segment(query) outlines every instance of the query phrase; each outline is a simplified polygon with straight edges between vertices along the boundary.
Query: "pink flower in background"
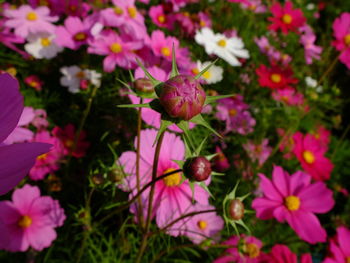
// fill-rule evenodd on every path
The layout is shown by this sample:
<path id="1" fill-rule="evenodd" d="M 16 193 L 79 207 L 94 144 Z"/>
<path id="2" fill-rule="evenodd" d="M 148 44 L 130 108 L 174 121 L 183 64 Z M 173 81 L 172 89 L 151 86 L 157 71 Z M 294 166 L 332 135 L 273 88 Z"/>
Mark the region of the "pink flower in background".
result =
<path id="1" fill-rule="evenodd" d="M 124 41 L 118 34 L 111 30 L 104 31 L 92 41 L 91 40 L 90 46 L 88 49 L 88 53 L 91 53 L 106 56 L 103 62 L 103 67 L 104 71 L 108 72 L 112 72 L 117 65 L 126 69 L 131 69 L 136 67 L 136 59 L 139 57 L 135 54 L 135 50 L 142 49 L 143 43 L 139 41 Z"/>
<path id="2" fill-rule="evenodd" d="M 261 0 L 244 0 L 242 1 L 236 1 L 241 3 L 241 7 L 244 9 L 247 9 L 253 11 L 255 13 L 265 13 L 267 11 L 267 7 L 263 4 Z M 228 0 L 231 1 L 232 3 L 232 0 Z"/>
<path id="3" fill-rule="evenodd" d="M 47 114 L 45 110 L 41 109 L 35 109 L 34 112 L 35 116 L 31 123 L 36 129 L 41 130 L 45 129 L 47 128 L 49 124 L 47 118 Z"/>
<path id="4" fill-rule="evenodd" d="M 230 237 L 227 241 L 223 242 L 223 245 L 227 245 L 231 247 L 225 250 L 224 254 L 220 257 L 213 261 L 213 263 L 228 263 L 232 262 L 241 263 L 259 263 L 262 255 L 263 255 L 261 251 L 262 243 L 260 240 L 252 236 L 247 236 L 243 234 L 239 236 L 234 236 Z"/>
<path id="5" fill-rule="evenodd" d="M 277 132 L 281 140 L 280 146 L 279 147 L 280 151 L 284 153 L 283 157 L 288 160 L 289 160 L 293 158 L 293 154 L 292 151 L 294 147 L 294 142 L 292 134 L 286 134 L 286 132 L 285 130 L 281 128 L 277 128 Z"/>
<path id="6" fill-rule="evenodd" d="M 14 29 L 15 35 L 25 38 L 30 34 L 34 34 L 44 32 L 50 33 L 54 33 L 56 27 L 51 23 L 57 21 L 59 17 L 50 16 L 50 12 L 49 8 L 41 6 L 35 9 L 32 8 L 28 5 L 22 5 L 17 9 L 11 10 L 13 9 L 8 9 L 4 10 L 4 15 L 9 19 L 3 24 L 6 26 Z"/>
<path id="7" fill-rule="evenodd" d="M 285 245 L 277 244 L 272 247 L 272 248 L 270 253 L 265 255 L 262 260 L 262 263 L 298 263 L 298 261 L 297 256 Z M 312 263 L 312 258 L 310 254 L 303 254 L 300 259 L 300 263 Z"/>
<path id="8" fill-rule="evenodd" d="M 242 145 L 244 149 L 252 161 L 253 162 L 254 162 L 258 161 L 258 165 L 261 166 L 263 165 L 270 155 L 272 151 L 272 149 L 269 145 L 268 147 L 269 140 L 264 138 L 260 144 L 255 144 L 251 141 L 249 141 L 245 144 Z"/>
<path id="9" fill-rule="evenodd" d="M 215 149 L 215 151 L 217 155 L 214 157 L 213 162 L 214 162 L 213 165 L 214 170 L 220 172 L 224 172 L 229 169 L 230 165 L 228 160 L 224 153 L 222 151 L 220 147 L 218 146 L 216 146 Z"/>
<path id="10" fill-rule="evenodd" d="M 163 5 L 155 5 L 157 6 L 152 6 L 149 11 L 149 15 L 151 18 L 153 23 L 160 27 L 170 29 L 172 29 L 175 21 L 175 16 L 172 14 L 166 13 L 163 7 Z"/>
<path id="11" fill-rule="evenodd" d="M 25 39 L 12 33 L 10 28 L 5 26 L 4 25 L 4 24 L 6 20 L 5 19 L 1 19 L 0 22 L 0 43 L 11 49 L 20 54 L 25 58 L 27 58 L 29 57 L 28 53 L 25 52 L 17 47 L 15 44 L 23 44 L 25 41 Z"/>
<path id="12" fill-rule="evenodd" d="M 270 9 L 273 16 L 268 19 L 273 23 L 269 26 L 270 31 L 271 30 L 276 31 L 281 30 L 283 34 L 287 34 L 290 31 L 296 31 L 305 24 L 306 20 L 301 10 L 302 9 L 293 9 L 293 3 L 289 1 L 288 0 L 282 8 L 281 4 L 277 2 L 273 4 L 271 8 Z"/>
<path id="13" fill-rule="evenodd" d="M 42 89 L 43 82 L 40 80 L 38 76 L 34 75 L 29 75 L 31 76 L 26 77 L 24 81 L 26 84 L 32 88 L 33 88 L 37 91 L 41 91 Z"/>
<path id="14" fill-rule="evenodd" d="M 40 196 L 40 192 L 39 188 L 35 186 L 31 186 L 27 184 L 20 189 L 16 189 L 12 195 L 12 201 L 0 201 L 0 249 L 16 252 L 20 251 L 24 252 L 31 248 L 35 250 L 40 251 L 50 246 L 57 236 L 55 228 L 63 225 L 66 217 L 63 210 L 60 206 L 59 202 L 48 196 Z"/>
<path id="15" fill-rule="evenodd" d="M 49 143 L 53 146 L 50 152 L 41 155 L 37 157 L 35 164 L 29 173 L 29 177 L 33 180 L 43 180 L 46 175 L 50 173 L 58 170 L 60 166 L 59 162 L 62 158 L 64 154 L 64 149 L 61 141 L 57 137 L 52 137 L 48 131 L 41 131 L 36 133 L 33 140 L 35 142 L 42 142 Z"/>
<path id="16" fill-rule="evenodd" d="M 298 83 L 298 79 L 294 78 L 293 73 L 293 71 L 288 67 L 282 67 L 278 65 L 273 65 L 269 68 L 262 64 L 256 69 L 256 73 L 259 77 L 258 81 L 260 86 L 262 87 L 266 87 L 272 89 L 282 89 L 288 87 L 289 87 L 289 85 Z"/>
<path id="17" fill-rule="evenodd" d="M 323 49 L 319 46 L 315 45 L 316 37 L 316 36 L 312 29 L 307 25 L 303 27 L 299 30 L 304 33 L 303 34 L 300 39 L 300 43 L 304 46 L 304 52 L 305 56 L 306 64 L 312 64 L 313 59 L 320 60 L 320 55 Z"/>
<path id="18" fill-rule="evenodd" d="M 294 144 L 293 152 L 297 158 L 300 162 L 303 169 L 308 173 L 316 180 L 329 180 L 330 176 L 333 169 L 333 165 L 331 161 L 327 158 L 324 155 L 327 150 L 321 142 L 315 138 L 312 134 L 308 134 L 304 135 L 300 132 L 296 132 L 293 136 Z"/>
<path id="19" fill-rule="evenodd" d="M 316 130 L 312 132 L 313 137 L 317 140 L 320 145 L 320 147 L 324 147 L 324 150 L 325 152 L 328 151 L 328 145 L 330 142 L 330 140 L 331 132 L 324 127 L 325 126 L 319 125 L 318 125 Z"/>
<path id="20" fill-rule="evenodd" d="M 182 177 L 181 173 L 176 173 L 158 181 L 155 185 L 155 191 L 153 203 L 153 212 L 152 217 L 155 216 L 157 225 L 161 228 L 165 226 L 182 215 L 188 213 L 192 205 L 192 192 L 188 180 L 182 181 Z M 157 174 L 159 176 L 166 173 L 179 169 L 179 166 L 172 160 L 184 160 L 185 154 L 185 147 L 180 138 L 170 133 L 165 133 L 160 153 Z M 155 146 L 152 146 L 156 137 L 157 131 L 152 129 L 141 130 L 140 169 L 141 187 L 151 181 L 151 177 Z M 131 176 L 124 177 L 124 182 L 120 187 L 125 191 L 131 191 L 129 198 L 131 198 L 137 193 L 136 184 L 135 166 L 136 156 L 135 152 L 128 151 L 123 153 L 118 162 L 124 167 L 124 171 Z M 209 194 L 202 188 L 195 184 L 193 200 L 203 205 L 208 205 Z M 144 214 L 146 215 L 148 206 L 149 188 L 142 195 Z M 182 233 L 179 229 L 178 231 L 171 231 L 171 234 L 176 236 Z M 131 212 L 136 213 L 137 209 L 135 206 L 131 206 Z M 135 149 L 136 147 L 136 138 L 135 140 Z"/>
<path id="21" fill-rule="evenodd" d="M 266 220 L 274 217 L 281 223 L 286 221 L 302 240 L 304 240 L 311 244 L 319 242 L 326 242 L 327 234 L 314 213 L 325 213 L 331 210 L 335 203 L 333 199 L 333 194 L 322 181 L 311 184 L 311 177 L 306 173 L 299 171 L 290 176 L 282 167 L 274 166 L 272 180 L 268 179 L 265 175 L 259 173 L 260 180 L 260 187 L 263 192 L 263 197 L 256 198 L 251 205 L 256 211 L 256 215 L 259 219 Z"/>
<path id="22" fill-rule="evenodd" d="M 298 92 L 295 88 L 291 87 L 286 87 L 286 88 L 274 90 L 272 94 L 273 99 L 274 99 L 277 101 L 279 101 L 291 106 L 299 106 L 303 104 L 304 102 L 304 98 L 303 94 Z"/>
<path id="23" fill-rule="evenodd" d="M 323 262 L 324 263 L 342 263 L 346 262 L 346 263 L 350 261 L 350 230 L 347 228 L 343 226 L 337 228 L 337 234 L 335 238 L 330 241 L 329 249 L 330 253 L 329 254 Z"/>
<path id="24" fill-rule="evenodd" d="M 23 98 L 19 91 L 19 84 L 13 77 L 6 73 L 7 74 L 0 74 L 0 103 L 1 107 L 0 116 L 0 196 L 8 192 L 20 182 L 34 164 L 37 157 L 38 156 L 47 152 L 50 150 L 50 144 L 42 143 L 23 143 L 7 145 L 3 145 L 2 143 L 16 127 L 23 111 Z"/>
<path id="25" fill-rule="evenodd" d="M 350 70 L 350 13 L 346 12 L 344 12 L 336 19 L 335 20 L 333 24 L 333 36 L 337 39 L 333 41 L 332 44 L 338 51 L 342 52 L 342 53 L 339 58 L 342 63 L 344 63 Z"/>

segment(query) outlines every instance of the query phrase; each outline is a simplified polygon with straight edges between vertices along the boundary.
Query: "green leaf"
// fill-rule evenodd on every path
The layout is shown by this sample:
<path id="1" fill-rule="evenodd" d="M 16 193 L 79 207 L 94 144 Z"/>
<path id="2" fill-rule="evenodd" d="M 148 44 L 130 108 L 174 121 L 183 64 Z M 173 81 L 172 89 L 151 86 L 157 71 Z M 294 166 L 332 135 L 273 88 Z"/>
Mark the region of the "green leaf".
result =
<path id="1" fill-rule="evenodd" d="M 209 104 L 216 101 L 217 100 L 225 98 L 229 98 L 230 97 L 235 96 L 235 94 L 228 94 L 230 95 L 225 95 L 211 96 L 207 96 L 204 104 L 207 105 L 205 104 Z"/>
<path id="2" fill-rule="evenodd" d="M 142 104 L 121 104 L 116 106 L 119 108 L 140 108 L 138 107 L 145 108 L 151 108 L 150 104 L 149 103 L 146 103 Z"/>
<path id="3" fill-rule="evenodd" d="M 171 78 L 176 76 L 180 74 L 179 73 L 176 62 L 176 53 L 174 45 L 174 44 L 173 42 L 172 49 L 172 68 L 170 78 L 171 76 Z"/>
<path id="4" fill-rule="evenodd" d="M 197 115 L 190 120 L 190 122 L 197 123 L 195 124 L 201 125 L 205 127 L 211 131 L 213 133 L 219 137 L 222 138 L 222 136 L 213 129 L 210 125 L 210 124 L 205 121 L 201 114 L 199 114 Z"/>
<path id="5" fill-rule="evenodd" d="M 210 67 L 212 67 L 219 59 L 218 57 L 216 60 L 206 67 L 200 72 L 195 76 L 195 79 L 199 79 L 204 73 L 210 69 Z"/>

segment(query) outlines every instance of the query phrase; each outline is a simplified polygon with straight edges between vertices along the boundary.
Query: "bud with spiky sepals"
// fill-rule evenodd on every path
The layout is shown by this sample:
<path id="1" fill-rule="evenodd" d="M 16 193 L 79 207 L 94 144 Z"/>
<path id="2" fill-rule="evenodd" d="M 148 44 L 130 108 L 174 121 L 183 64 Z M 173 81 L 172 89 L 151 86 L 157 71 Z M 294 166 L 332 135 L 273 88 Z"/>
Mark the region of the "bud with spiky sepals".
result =
<path id="1" fill-rule="evenodd" d="M 171 78 L 164 83 L 161 87 L 156 90 L 158 96 L 161 104 L 166 112 L 172 117 L 181 119 L 187 121 L 191 119 L 195 116 L 201 113 L 204 103 L 206 99 L 206 95 L 198 80 L 191 76 L 187 75 L 178 75 Z"/>
<path id="2" fill-rule="evenodd" d="M 133 83 L 133 87 L 136 91 L 137 92 L 148 94 L 150 94 L 154 92 L 154 86 L 151 80 L 150 80 L 146 78 L 138 78 L 140 79 L 136 79 Z"/>
<path id="3" fill-rule="evenodd" d="M 207 180 L 211 174 L 212 173 L 211 166 L 210 162 L 203 156 L 197 156 L 199 157 L 190 158 L 186 161 L 185 166 L 185 175 L 191 180 L 198 181 L 196 182 L 201 182 Z"/>
<path id="4" fill-rule="evenodd" d="M 228 213 L 231 218 L 231 219 L 235 220 L 239 220 L 243 218 L 244 216 L 244 205 L 242 201 L 238 199 L 232 199 L 230 202 L 228 209 Z"/>

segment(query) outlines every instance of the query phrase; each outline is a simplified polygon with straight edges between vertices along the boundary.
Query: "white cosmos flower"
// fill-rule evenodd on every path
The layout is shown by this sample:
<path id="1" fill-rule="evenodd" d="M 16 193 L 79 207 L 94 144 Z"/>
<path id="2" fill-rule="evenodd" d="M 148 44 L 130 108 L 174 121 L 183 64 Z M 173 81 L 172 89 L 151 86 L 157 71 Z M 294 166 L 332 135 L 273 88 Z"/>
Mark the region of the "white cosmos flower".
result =
<path id="1" fill-rule="evenodd" d="M 63 66 L 60 70 L 63 75 L 60 79 L 60 82 L 62 86 L 68 87 L 68 90 L 72 93 L 77 93 L 82 89 L 88 84 L 91 84 L 96 86 L 99 87 L 101 82 L 101 74 L 93 70 L 86 69 L 82 69 L 79 67 L 75 65 L 72 66 L 64 67 Z"/>
<path id="2" fill-rule="evenodd" d="M 42 58 L 49 59 L 53 58 L 64 49 L 61 46 L 57 45 L 54 40 L 56 36 L 52 34 L 46 33 L 42 32 L 44 33 L 33 34 L 29 35 L 27 39 L 28 42 L 24 47 L 27 52 L 35 58 L 40 59 L 44 59 Z"/>
<path id="3" fill-rule="evenodd" d="M 195 41 L 199 44 L 204 46 L 207 54 L 214 54 L 223 59 L 233 66 L 241 66 L 241 64 L 237 58 L 245 58 L 245 59 L 249 58 L 249 54 L 248 50 L 244 49 L 244 43 L 240 38 L 236 37 L 231 37 L 229 38 L 222 34 L 214 33 L 211 29 L 207 27 L 197 31 L 195 37 Z"/>
<path id="4" fill-rule="evenodd" d="M 223 78 L 223 71 L 222 67 L 213 65 L 209 68 L 209 70 L 204 73 L 201 77 L 200 79 L 204 80 L 206 84 L 212 84 L 220 82 Z M 203 63 L 199 61 L 197 61 L 196 68 L 192 69 L 192 71 L 194 74 L 198 74 L 200 72 L 212 63 L 208 61 Z"/>
<path id="5" fill-rule="evenodd" d="M 318 86 L 317 80 L 314 79 L 308 76 L 305 79 L 306 85 L 311 88 L 315 89 L 316 92 L 321 93 L 323 89 L 322 86 Z"/>

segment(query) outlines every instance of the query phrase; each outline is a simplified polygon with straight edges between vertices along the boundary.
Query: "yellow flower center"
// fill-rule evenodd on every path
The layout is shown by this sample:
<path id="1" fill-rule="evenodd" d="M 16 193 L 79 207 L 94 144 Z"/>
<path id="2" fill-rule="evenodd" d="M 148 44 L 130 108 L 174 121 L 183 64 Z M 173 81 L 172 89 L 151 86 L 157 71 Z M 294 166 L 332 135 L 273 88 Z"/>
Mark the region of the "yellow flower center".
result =
<path id="1" fill-rule="evenodd" d="M 230 109 L 229 111 L 229 115 L 233 117 L 236 115 L 237 115 L 237 110 L 235 109 Z"/>
<path id="2" fill-rule="evenodd" d="M 171 55 L 171 51 L 168 47 L 164 47 L 161 49 L 161 53 L 165 56 L 167 57 Z"/>
<path id="3" fill-rule="evenodd" d="M 200 24 L 199 22 L 200 27 L 206 27 L 206 22 L 202 20 L 200 20 Z"/>
<path id="4" fill-rule="evenodd" d="M 174 173 L 164 178 L 163 181 L 165 185 L 170 187 L 179 185 L 181 181 L 182 177 L 181 177 L 180 173 Z M 175 171 L 175 169 L 174 168 L 170 168 L 166 170 L 165 170 L 163 174 L 166 174 Z"/>
<path id="5" fill-rule="evenodd" d="M 211 78 L 211 73 L 208 71 L 206 71 L 206 72 L 202 74 L 202 77 L 208 80 L 209 79 Z"/>
<path id="6" fill-rule="evenodd" d="M 346 259 L 346 263 L 350 263 L 350 257 L 347 257 Z"/>
<path id="7" fill-rule="evenodd" d="M 206 229 L 208 224 L 207 223 L 206 221 L 200 220 L 197 222 L 198 227 L 202 230 Z"/>
<path id="8" fill-rule="evenodd" d="M 289 101 L 289 97 L 285 96 L 282 96 L 281 99 L 283 101 L 286 103 L 290 102 Z"/>
<path id="9" fill-rule="evenodd" d="M 272 82 L 276 83 L 280 83 L 282 79 L 282 76 L 280 74 L 274 73 L 272 74 L 271 74 L 270 78 Z"/>
<path id="10" fill-rule="evenodd" d="M 226 47 L 226 43 L 227 44 L 225 39 L 222 39 L 218 41 L 217 44 L 218 46 L 222 47 Z"/>
<path id="11" fill-rule="evenodd" d="M 26 228 L 30 226 L 32 224 L 32 220 L 29 216 L 25 215 L 21 217 L 17 224 L 19 224 L 17 225 L 23 228 Z"/>
<path id="12" fill-rule="evenodd" d="M 110 50 L 114 53 L 116 53 L 116 54 L 121 52 L 122 50 L 122 46 L 118 43 L 114 43 L 110 46 Z"/>
<path id="13" fill-rule="evenodd" d="M 39 84 L 39 83 L 33 80 L 34 81 L 31 81 L 28 83 L 30 87 L 33 87 L 34 88 L 38 86 Z"/>
<path id="14" fill-rule="evenodd" d="M 198 68 L 194 68 L 190 71 L 195 75 L 197 75 L 199 73 L 199 69 Z"/>
<path id="15" fill-rule="evenodd" d="M 65 145 L 67 148 L 71 148 L 73 146 L 74 142 L 73 140 L 69 139 L 65 141 Z"/>
<path id="16" fill-rule="evenodd" d="M 37 14 L 34 12 L 29 12 L 26 17 L 28 19 L 26 20 L 33 21 L 34 21 L 38 19 Z"/>
<path id="17" fill-rule="evenodd" d="M 76 77 L 80 79 L 81 79 L 85 78 L 85 74 L 84 71 L 78 71 L 80 72 L 76 73 Z"/>
<path id="18" fill-rule="evenodd" d="M 249 258 L 257 258 L 259 256 L 260 252 L 260 248 L 254 243 L 246 243 L 243 248 L 243 252 L 247 255 L 248 255 Z"/>
<path id="19" fill-rule="evenodd" d="M 119 16 L 123 14 L 123 10 L 119 7 L 116 7 L 113 9 L 115 14 Z"/>
<path id="20" fill-rule="evenodd" d="M 43 154 L 37 157 L 36 159 L 39 160 L 45 160 L 47 157 L 47 153 Z"/>
<path id="21" fill-rule="evenodd" d="M 344 37 L 344 41 L 347 46 L 350 46 L 350 34 L 348 34 Z"/>
<path id="22" fill-rule="evenodd" d="M 86 33 L 82 32 L 80 32 L 74 35 L 74 40 L 79 41 L 83 41 L 87 39 L 87 37 Z"/>
<path id="23" fill-rule="evenodd" d="M 293 19 L 291 15 L 287 14 L 284 14 L 282 18 L 283 23 L 287 24 L 291 24 Z"/>
<path id="24" fill-rule="evenodd" d="M 166 19 L 167 18 L 163 15 L 159 15 L 161 16 L 157 16 L 159 17 L 157 18 L 159 23 L 163 23 L 161 24 L 165 23 Z"/>
<path id="25" fill-rule="evenodd" d="M 286 197 L 284 201 L 284 203 L 288 210 L 293 211 L 295 211 L 299 209 L 300 205 L 300 199 L 296 196 L 291 195 L 291 196 Z"/>
<path id="26" fill-rule="evenodd" d="M 51 45 L 51 40 L 47 38 L 42 38 L 41 41 L 41 45 L 44 47 L 46 47 Z"/>
<path id="27" fill-rule="evenodd" d="M 137 11 L 135 7 L 129 7 L 128 9 L 128 13 L 131 18 L 135 18 L 137 14 Z"/>
<path id="28" fill-rule="evenodd" d="M 306 162 L 306 163 L 310 164 L 314 163 L 315 159 L 315 158 L 314 154 L 310 151 L 307 150 L 303 152 L 303 157 Z"/>

